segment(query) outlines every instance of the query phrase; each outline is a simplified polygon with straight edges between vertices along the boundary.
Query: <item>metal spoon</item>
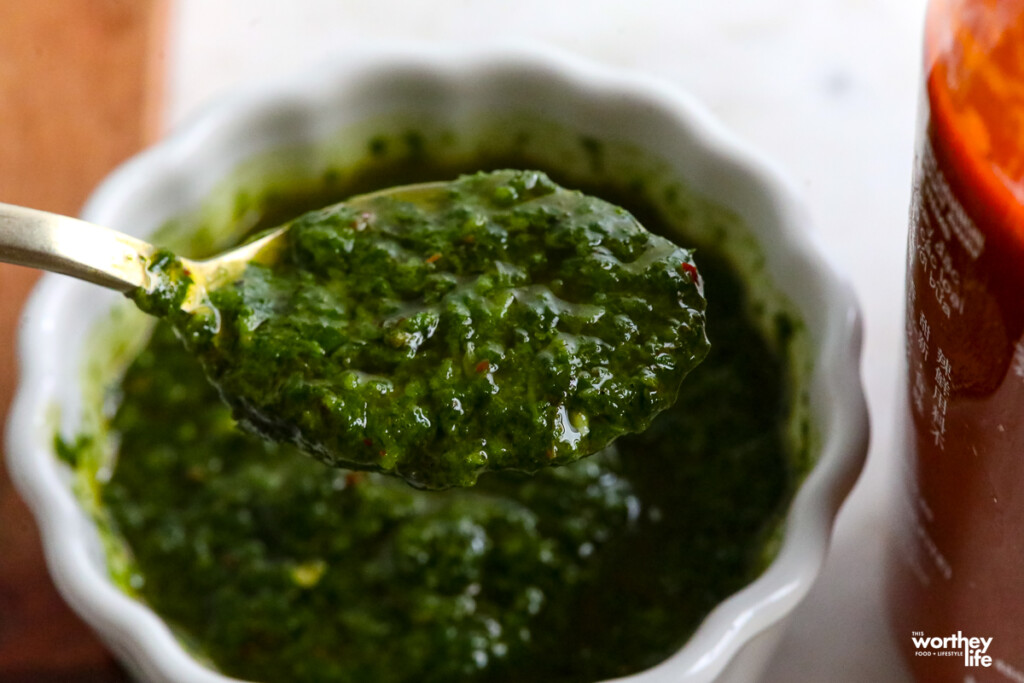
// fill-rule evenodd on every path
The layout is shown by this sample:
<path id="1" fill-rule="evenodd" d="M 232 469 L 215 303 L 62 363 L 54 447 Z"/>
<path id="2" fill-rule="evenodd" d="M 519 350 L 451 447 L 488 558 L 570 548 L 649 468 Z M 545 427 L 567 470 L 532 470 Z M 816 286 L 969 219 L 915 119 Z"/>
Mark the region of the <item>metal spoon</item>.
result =
<path id="1" fill-rule="evenodd" d="M 644 234 L 643 226 L 621 208 L 555 184 L 537 171 L 506 170 L 461 177 L 455 181 L 404 186 L 356 197 L 308 215 L 210 260 L 188 261 L 141 240 L 72 218 L 0 203 L 0 260 L 59 272 L 126 293 L 145 311 L 167 318 L 202 365 L 242 427 L 271 440 L 292 443 L 330 465 L 387 472 L 422 487 L 468 486 L 486 469 L 533 470 L 574 461 L 603 448 L 615 437 L 642 428 L 673 401 L 679 382 L 706 354 L 702 291 L 689 251 L 663 238 Z M 626 353 L 619 352 L 622 319 L 632 325 L 644 323 L 645 343 Z M 301 318 L 324 301 L 340 309 L 307 325 Z M 440 258 L 439 247 L 448 253 L 441 280 L 430 280 L 423 270 Z M 594 274 L 577 288 L 564 284 L 583 269 Z M 492 360 L 476 353 L 478 343 L 508 367 L 491 369 Z M 453 390 L 439 400 L 413 385 Z M 426 299 L 444 286 L 452 300 Z M 247 273 L 242 274 L 253 261 L 272 267 Z M 475 239 L 474 228 L 503 248 Z M 512 274 L 503 256 L 524 266 Z M 536 344 L 521 339 L 533 331 L 541 332 Z M 325 341 L 314 337 L 336 321 Z M 283 260 L 280 280 L 270 271 Z M 638 384 L 634 379 L 642 370 L 650 379 Z M 500 390 L 505 402 L 488 402 Z M 401 244 L 415 245 L 422 260 Z M 425 307 L 410 317 L 408 305 Z M 296 265 L 309 270 L 290 278 Z M 439 341 L 419 347 L 429 335 Z"/>
<path id="2" fill-rule="evenodd" d="M 125 293 L 141 288 L 150 293 L 159 282 L 147 269 L 150 258 L 158 251 L 158 247 L 126 234 L 72 217 L 0 202 L 0 261 L 59 273 Z M 203 260 L 180 259 L 190 274 L 194 284 L 182 305 L 183 310 L 190 312 L 199 306 L 205 293 L 237 278 L 250 262 L 271 260 L 288 227 L 282 226 L 256 239 L 217 256 Z M 443 182 L 428 182 L 384 189 L 350 198 L 345 204 L 356 206 L 386 195 L 426 207 L 439 198 L 450 184 Z"/>
<path id="3" fill-rule="evenodd" d="M 158 248 L 142 240 L 108 228 L 67 216 L 8 204 L 0 203 L 0 261 L 59 273 L 125 293 L 141 288 L 150 292 L 157 283 L 146 268 Z M 238 276 L 248 263 L 271 251 L 271 247 L 285 232 L 285 228 L 279 228 L 255 240 L 210 259 L 198 261 L 181 259 L 197 286 L 181 307 L 187 311 L 197 306 L 202 291 L 211 289 Z"/>

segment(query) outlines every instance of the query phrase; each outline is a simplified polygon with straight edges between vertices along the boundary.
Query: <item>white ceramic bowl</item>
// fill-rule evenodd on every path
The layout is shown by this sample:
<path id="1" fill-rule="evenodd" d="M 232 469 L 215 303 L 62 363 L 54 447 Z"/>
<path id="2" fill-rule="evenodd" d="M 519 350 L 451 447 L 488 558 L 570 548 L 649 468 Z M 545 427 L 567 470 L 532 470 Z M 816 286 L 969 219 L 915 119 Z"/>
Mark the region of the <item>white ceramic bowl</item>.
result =
<path id="1" fill-rule="evenodd" d="M 610 70 L 544 51 L 515 49 L 478 50 L 413 47 L 343 55 L 297 78 L 256 87 L 219 102 L 169 138 L 121 167 L 93 194 L 83 217 L 133 234 L 148 235 L 174 217 L 188 215 L 216 223 L 230 213 L 234 196 L 243 189 L 319 178 L 327 167 L 349 164 L 366 152 L 368 136 L 424 129 L 431 152 L 468 159 L 516 137 L 553 166 L 581 174 L 603 173 L 625 178 L 634 173 L 678 183 L 738 213 L 750 231 L 726 235 L 723 246 L 763 282 L 757 288 L 766 311 L 791 306 L 806 324 L 805 357 L 811 370 L 800 375 L 815 435 L 814 465 L 790 505 L 779 555 L 758 579 L 716 607 L 685 646 L 665 662 L 628 681 L 755 680 L 772 653 L 785 622 L 816 579 L 824 560 L 835 515 L 862 466 L 869 432 L 859 375 L 860 323 L 853 295 L 812 245 L 806 213 L 777 172 L 723 129 L 692 98 L 636 74 Z M 82 377 L 90 339 L 120 297 L 59 276 L 46 276 L 35 291 L 25 313 L 20 337 L 21 383 L 8 424 L 8 462 L 13 478 L 39 521 L 50 571 L 66 599 L 140 679 L 206 683 L 229 680 L 192 659 L 153 611 L 122 593 L 110 580 L 95 525 L 72 491 L 72 474 L 54 457 L 53 434 L 57 418 L 71 434 L 89 410 Z M 580 140 L 601 140 L 603 159 L 597 164 Z M 390 154 L 396 146 L 378 145 L 378 153 Z"/>

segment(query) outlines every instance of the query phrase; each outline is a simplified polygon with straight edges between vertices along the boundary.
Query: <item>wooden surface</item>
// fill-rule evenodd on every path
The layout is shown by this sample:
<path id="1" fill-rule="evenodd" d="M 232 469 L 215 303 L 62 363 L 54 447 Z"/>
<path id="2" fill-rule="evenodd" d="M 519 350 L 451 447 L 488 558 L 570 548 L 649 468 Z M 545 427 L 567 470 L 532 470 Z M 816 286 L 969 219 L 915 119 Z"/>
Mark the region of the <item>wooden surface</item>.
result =
<path id="1" fill-rule="evenodd" d="M 75 215 L 94 186 L 112 168 L 153 139 L 157 131 L 161 92 L 167 0 L 9 0 L 0 2 L 0 200 Z M 64 604 L 47 576 L 37 532 L 26 507 L 13 490 L 5 468 L 0 468 L 0 682 L 13 683 L 121 681 L 127 678 L 93 634 Z M 0 416 L 6 416 L 16 381 L 15 330 L 21 306 L 38 274 L 26 269 L 0 264 Z"/>

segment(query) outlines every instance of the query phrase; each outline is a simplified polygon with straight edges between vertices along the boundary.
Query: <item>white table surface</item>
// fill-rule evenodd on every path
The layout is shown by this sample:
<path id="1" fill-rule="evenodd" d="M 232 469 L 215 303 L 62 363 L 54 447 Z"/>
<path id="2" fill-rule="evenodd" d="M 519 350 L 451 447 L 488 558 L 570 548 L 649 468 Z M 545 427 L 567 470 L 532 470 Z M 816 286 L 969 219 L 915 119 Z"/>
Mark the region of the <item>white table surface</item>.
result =
<path id="1" fill-rule="evenodd" d="M 840 514 L 826 571 L 798 612 L 766 680 L 770 682 L 898 683 L 909 679 L 894 657 L 881 594 L 882 541 L 887 531 L 888 479 L 894 465 L 892 443 L 901 346 L 905 241 L 918 86 L 924 0 L 429 0 L 177 0 L 167 61 L 171 83 L 165 119 L 172 128 L 218 93 L 236 84 L 295 70 L 344 45 L 399 39 L 448 41 L 527 40 L 571 51 L 594 60 L 656 75 L 697 95 L 733 130 L 774 159 L 802 188 L 822 242 L 856 287 L 865 316 L 864 376 L 872 418 L 872 444 L 866 471 Z"/>

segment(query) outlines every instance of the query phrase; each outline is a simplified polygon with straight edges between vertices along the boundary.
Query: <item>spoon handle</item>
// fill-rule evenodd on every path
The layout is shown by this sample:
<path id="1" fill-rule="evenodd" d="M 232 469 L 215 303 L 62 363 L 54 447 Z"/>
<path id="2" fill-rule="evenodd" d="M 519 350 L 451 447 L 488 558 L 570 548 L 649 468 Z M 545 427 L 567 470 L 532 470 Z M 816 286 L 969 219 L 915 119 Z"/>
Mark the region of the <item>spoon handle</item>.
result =
<path id="1" fill-rule="evenodd" d="M 156 250 L 152 245 L 114 230 L 62 215 L 8 204 L 0 203 L 0 261 L 60 273 L 123 292 L 147 285 L 146 259 Z"/>

